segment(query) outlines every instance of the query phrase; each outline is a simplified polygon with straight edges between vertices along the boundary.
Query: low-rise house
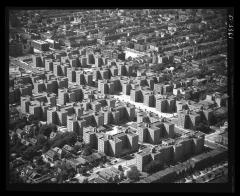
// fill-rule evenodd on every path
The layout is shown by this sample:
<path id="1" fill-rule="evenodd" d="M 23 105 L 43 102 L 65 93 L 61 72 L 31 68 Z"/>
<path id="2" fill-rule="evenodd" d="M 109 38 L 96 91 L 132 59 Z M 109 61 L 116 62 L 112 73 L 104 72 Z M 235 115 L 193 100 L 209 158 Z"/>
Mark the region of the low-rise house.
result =
<path id="1" fill-rule="evenodd" d="M 98 153 L 92 153 L 91 155 L 87 156 L 83 156 L 84 159 L 90 163 L 95 163 L 95 162 L 99 163 L 100 161 L 104 161 L 105 158 L 106 160 L 106 155 L 105 154 L 101 152 L 96 152 Z"/>
<path id="2" fill-rule="evenodd" d="M 123 177 L 122 172 L 117 169 L 113 167 L 109 168 L 111 169 L 106 169 L 101 171 L 101 172 L 98 173 L 99 178 L 105 181 L 110 182 L 117 182 L 123 179 Z"/>
<path id="3" fill-rule="evenodd" d="M 72 153 L 73 149 L 74 148 L 70 146 L 66 144 L 66 146 L 65 144 L 62 148 L 62 150 L 67 153 Z"/>
<path id="4" fill-rule="evenodd" d="M 52 149 L 51 149 L 47 151 L 44 155 L 45 160 L 52 162 L 56 161 L 58 158 L 58 156 L 56 152 Z"/>
<path id="5" fill-rule="evenodd" d="M 63 150 L 57 147 L 56 147 L 52 149 L 56 154 L 58 158 L 58 159 L 62 159 L 65 153 Z"/>

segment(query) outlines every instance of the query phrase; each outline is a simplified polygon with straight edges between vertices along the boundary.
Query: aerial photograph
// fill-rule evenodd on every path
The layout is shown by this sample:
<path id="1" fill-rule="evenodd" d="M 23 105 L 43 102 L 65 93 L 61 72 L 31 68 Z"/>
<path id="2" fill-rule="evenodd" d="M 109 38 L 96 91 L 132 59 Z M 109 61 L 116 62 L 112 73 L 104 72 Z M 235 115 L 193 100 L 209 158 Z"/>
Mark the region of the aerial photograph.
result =
<path id="1" fill-rule="evenodd" d="M 114 8 L 84 9 L 15 8 L 8 11 L 8 35 L 9 80 L 8 115 L 8 129 L 9 183 L 39 184 L 100 183 L 229 183 L 228 172 L 229 163 L 228 148 L 228 67 L 228 10 L 223 8 L 169 9 Z"/>

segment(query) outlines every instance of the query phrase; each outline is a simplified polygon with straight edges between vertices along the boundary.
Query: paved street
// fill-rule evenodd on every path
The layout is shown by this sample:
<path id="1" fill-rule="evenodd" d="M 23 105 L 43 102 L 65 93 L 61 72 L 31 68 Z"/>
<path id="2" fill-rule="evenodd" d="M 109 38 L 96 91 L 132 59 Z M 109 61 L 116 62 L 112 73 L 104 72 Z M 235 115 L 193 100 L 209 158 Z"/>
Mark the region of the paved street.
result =
<path id="1" fill-rule="evenodd" d="M 178 114 L 176 113 L 171 114 L 165 113 L 163 113 L 156 110 L 156 108 L 150 107 L 147 106 L 142 103 L 136 102 L 130 100 L 130 96 L 126 95 L 114 95 L 114 97 L 119 99 L 119 100 L 124 102 L 128 102 L 134 105 L 135 105 L 136 108 L 139 108 L 145 111 L 145 110 L 151 112 L 158 114 L 161 117 L 170 118 Z"/>
<path id="2" fill-rule="evenodd" d="M 205 146 L 215 149 L 216 148 L 220 148 L 229 149 L 227 147 L 220 144 L 216 143 L 215 142 L 208 139 L 205 139 Z"/>
<path id="3" fill-rule="evenodd" d="M 168 113 L 163 113 L 156 110 L 156 108 L 150 107 L 147 106 L 142 103 L 135 102 L 130 100 L 130 96 L 126 95 L 114 95 L 114 98 L 116 98 L 120 100 L 121 101 L 130 103 L 134 105 L 135 105 L 136 108 L 139 108 L 143 110 L 144 111 L 152 112 L 158 114 L 159 117 L 164 117 L 170 119 L 174 118 L 175 119 L 177 115 L 177 113 L 170 114 Z M 175 127 L 176 127 L 180 130 L 185 133 L 189 133 L 190 131 L 178 126 L 175 123 Z"/>
<path id="4" fill-rule="evenodd" d="M 114 165 L 113 166 L 113 167 L 118 168 L 119 165 L 126 166 L 132 165 L 136 165 L 136 158 L 134 158 L 130 160 L 123 160 L 120 162 Z"/>
<path id="5" fill-rule="evenodd" d="M 155 113 L 159 115 L 159 117 L 164 117 L 170 119 L 174 118 L 176 117 L 173 117 L 177 115 L 177 113 L 172 114 L 164 113 L 157 111 L 156 108 L 154 108 L 146 106 L 142 103 L 135 102 L 130 100 L 130 96 L 126 95 L 114 95 L 114 97 L 119 99 L 121 101 L 130 103 L 134 105 L 135 105 L 136 108 L 139 108 L 145 111 L 151 112 Z M 211 134 L 206 134 L 205 136 L 205 140 L 208 142 L 205 142 L 206 145 L 210 147 L 220 147 L 226 149 L 228 148 L 220 144 L 215 143 L 211 138 L 212 137 L 218 133 L 213 133 Z M 188 130 L 178 126 L 177 125 L 176 123 L 175 126 L 177 128 L 184 133 L 188 133 L 192 131 L 190 130 Z"/>

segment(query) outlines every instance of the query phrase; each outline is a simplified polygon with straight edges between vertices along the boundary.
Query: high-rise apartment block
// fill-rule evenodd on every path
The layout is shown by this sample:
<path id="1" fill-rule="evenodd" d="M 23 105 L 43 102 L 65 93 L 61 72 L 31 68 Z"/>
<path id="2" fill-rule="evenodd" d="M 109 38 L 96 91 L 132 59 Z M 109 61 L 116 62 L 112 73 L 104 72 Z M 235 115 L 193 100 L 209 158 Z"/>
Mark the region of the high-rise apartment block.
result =
<path id="1" fill-rule="evenodd" d="M 22 86 L 18 89 L 20 89 L 20 92 L 21 96 L 26 96 L 27 95 L 31 96 L 32 94 L 32 85 L 30 84 Z"/>
<path id="2" fill-rule="evenodd" d="M 143 101 L 144 105 L 145 105 L 149 107 L 154 107 L 155 105 L 155 97 L 153 93 L 149 92 L 148 92 L 144 94 L 144 103 Z"/>
<path id="3" fill-rule="evenodd" d="M 124 95 L 130 95 L 131 87 L 131 85 L 126 81 L 127 82 L 123 82 L 122 85 L 122 91 Z"/>
<path id="4" fill-rule="evenodd" d="M 40 40 L 33 40 L 31 44 L 34 48 L 35 49 L 42 51 L 48 51 L 49 49 L 49 44 L 47 42 Z"/>
<path id="5" fill-rule="evenodd" d="M 32 60 L 34 68 L 35 67 L 42 67 L 42 60 L 40 56 L 33 55 Z"/>
<path id="6" fill-rule="evenodd" d="M 168 109 L 168 100 L 166 99 L 160 98 L 156 98 L 156 109 L 161 112 L 166 113 L 167 113 Z"/>
<path id="7" fill-rule="evenodd" d="M 68 112 L 64 109 L 63 108 L 57 111 L 58 122 L 58 125 L 63 126 L 67 126 L 67 118 Z"/>
<path id="8" fill-rule="evenodd" d="M 33 91 L 36 93 L 41 93 L 45 91 L 46 90 L 45 85 L 43 82 L 44 81 L 36 81 L 38 82 L 34 83 L 34 87 Z"/>
<path id="9" fill-rule="evenodd" d="M 67 127 L 69 132 L 73 132 L 77 133 L 78 131 L 78 125 L 79 127 L 77 119 L 73 116 L 74 117 L 71 116 L 67 116 Z"/>
<path id="10" fill-rule="evenodd" d="M 47 111 L 47 123 L 49 124 L 54 123 L 52 124 L 57 124 L 58 123 L 58 119 L 56 110 L 53 108 L 49 108 Z"/>
<path id="11" fill-rule="evenodd" d="M 161 163 L 159 164 L 170 163 L 175 163 L 182 160 L 186 160 L 189 156 L 203 152 L 204 144 L 204 135 L 198 132 L 194 134 L 195 135 L 184 137 L 186 138 L 180 138 L 179 140 L 167 139 L 162 141 L 162 144 L 156 147 L 150 148 L 146 148 L 136 154 L 136 157 L 137 167 L 140 171 L 144 171 L 147 164 L 151 162 L 153 160 L 157 160 Z"/>
<path id="12" fill-rule="evenodd" d="M 143 102 L 143 97 L 142 93 L 140 89 L 132 89 L 130 92 L 130 100 L 136 102 Z"/>
<path id="13" fill-rule="evenodd" d="M 76 71 L 71 68 L 67 68 L 67 76 L 69 81 L 72 82 L 76 82 Z"/>
<path id="14" fill-rule="evenodd" d="M 53 72 L 55 76 L 62 76 L 63 74 L 62 75 L 62 71 L 61 67 L 60 62 L 53 62 Z"/>

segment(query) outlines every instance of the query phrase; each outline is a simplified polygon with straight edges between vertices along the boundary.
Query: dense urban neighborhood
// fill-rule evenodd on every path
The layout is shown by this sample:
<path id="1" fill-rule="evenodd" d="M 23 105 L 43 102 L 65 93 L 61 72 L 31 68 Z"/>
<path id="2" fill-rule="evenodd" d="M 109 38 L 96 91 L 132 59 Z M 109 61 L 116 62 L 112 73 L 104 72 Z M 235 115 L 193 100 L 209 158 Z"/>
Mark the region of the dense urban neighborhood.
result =
<path id="1" fill-rule="evenodd" d="M 228 100 L 227 75 L 228 67 L 227 44 L 227 9 L 83 9 L 9 10 L 9 150 L 9 173 L 10 183 L 221 183 L 228 182 Z"/>

